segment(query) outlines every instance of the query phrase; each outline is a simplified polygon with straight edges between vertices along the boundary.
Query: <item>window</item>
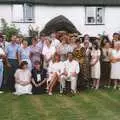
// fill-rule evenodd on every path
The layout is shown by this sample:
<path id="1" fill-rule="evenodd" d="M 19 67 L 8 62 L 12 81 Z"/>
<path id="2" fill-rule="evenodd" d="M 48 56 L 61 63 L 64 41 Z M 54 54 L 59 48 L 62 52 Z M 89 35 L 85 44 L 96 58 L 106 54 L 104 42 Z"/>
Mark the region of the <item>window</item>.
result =
<path id="1" fill-rule="evenodd" d="M 13 5 L 12 8 L 12 21 L 15 22 L 23 22 L 30 23 L 34 22 L 34 12 L 32 4 L 15 4 L 17 5 Z"/>
<path id="2" fill-rule="evenodd" d="M 104 11 L 105 13 L 104 7 L 86 7 L 85 13 L 86 11 L 85 15 L 86 13 L 85 23 L 89 25 L 90 24 L 91 25 L 95 25 L 93 24 L 97 25 L 101 25 L 104 24 Z"/>

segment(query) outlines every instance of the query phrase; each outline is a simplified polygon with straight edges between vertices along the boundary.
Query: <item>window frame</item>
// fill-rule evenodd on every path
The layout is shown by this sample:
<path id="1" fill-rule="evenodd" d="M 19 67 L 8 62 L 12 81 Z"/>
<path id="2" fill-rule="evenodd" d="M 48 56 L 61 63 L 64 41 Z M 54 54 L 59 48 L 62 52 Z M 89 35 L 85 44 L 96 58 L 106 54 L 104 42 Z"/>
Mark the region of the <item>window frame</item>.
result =
<path id="1" fill-rule="evenodd" d="M 23 3 L 25 4 L 12 4 L 12 23 L 35 23 L 34 9 L 34 7 L 31 3 L 32 7 L 32 10 L 33 14 L 32 12 L 33 16 L 33 17 L 31 21 L 26 21 L 25 16 L 25 6 L 26 4 L 29 5 L 28 3 Z M 22 5 L 23 9 L 23 19 L 20 21 L 18 21 L 14 20 L 14 19 L 13 15 L 14 17 L 13 12 L 13 6 L 15 5 Z"/>
<path id="2" fill-rule="evenodd" d="M 85 25 L 105 25 L 105 7 L 104 6 L 85 6 Z M 89 7 L 90 8 L 94 7 L 95 9 L 95 14 L 96 12 L 95 17 L 95 21 L 96 19 L 95 23 L 88 23 L 87 20 L 87 8 Z M 103 14 L 102 19 L 103 17 L 103 22 L 101 23 L 97 23 L 97 10 L 98 8 L 102 8 L 103 10 Z"/>

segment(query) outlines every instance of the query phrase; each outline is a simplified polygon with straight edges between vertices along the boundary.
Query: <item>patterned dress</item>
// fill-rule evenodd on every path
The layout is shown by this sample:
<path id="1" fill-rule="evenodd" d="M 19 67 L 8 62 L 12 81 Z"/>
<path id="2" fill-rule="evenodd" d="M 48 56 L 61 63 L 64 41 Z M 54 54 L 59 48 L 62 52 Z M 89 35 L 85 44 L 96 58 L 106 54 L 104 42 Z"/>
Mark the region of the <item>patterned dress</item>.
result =
<path id="1" fill-rule="evenodd" d="M 33 46 L 30 46 L 30 50 L 31 58 L 32 65 L 34 65 L 34 62 L 37 61 L 44 62 L 42 60 L 42 56 L 41 51 L 42 53 L 41 49 L 36 45 L 36 46 L 31 45 Z"/>
<path id="2" fill-rule="evenodd" d="M 73 53 L 75 59 L 79 62 L 80 66 L 80 69 L 79 80 L 78 80 L 79 82 L 78 85 L 79 83 L 78 87 L 88 87 L 89 86 L 90 76 L 90 55 L 88 54 L 89 55 L 86 54 L 87 50 L 83 47 L 79 48 L 81 49 L 75 49 Z"/>

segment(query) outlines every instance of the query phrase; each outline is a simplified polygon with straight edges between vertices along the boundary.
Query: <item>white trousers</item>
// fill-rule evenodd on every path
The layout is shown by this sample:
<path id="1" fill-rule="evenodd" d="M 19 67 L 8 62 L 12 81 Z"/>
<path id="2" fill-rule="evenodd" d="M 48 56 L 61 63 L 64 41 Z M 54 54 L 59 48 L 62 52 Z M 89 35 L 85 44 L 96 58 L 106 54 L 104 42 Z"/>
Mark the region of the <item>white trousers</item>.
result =
<path id="1" fill-rule="evenodd" d="M 62 76 L 61 80 L 61 84 L 64 88 L 65 84 L 64 86 L 65 82 L 66 81 L 70 81 L 71 83 L 71 90 L 73 90 L 76 94 L 77 86 L 77 77 L 71 77 L 73 76 L 68 77 L 66 76 Z"/>

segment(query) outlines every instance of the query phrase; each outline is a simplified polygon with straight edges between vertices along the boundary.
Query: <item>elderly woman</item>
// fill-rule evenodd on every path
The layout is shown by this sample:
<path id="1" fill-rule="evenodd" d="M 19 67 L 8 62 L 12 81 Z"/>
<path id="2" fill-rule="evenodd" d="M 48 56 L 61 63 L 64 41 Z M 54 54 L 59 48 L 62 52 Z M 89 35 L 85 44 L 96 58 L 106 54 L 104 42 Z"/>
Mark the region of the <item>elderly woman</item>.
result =
<path id="1" fill-rule="evenodd" d="M 42 56 L 42 52 L 41 48 L 37 45 L 38 42 L 36 38 L 32 38 L 32 45 L 30 47 L 30 58 L 32 62 L 33 67 L 34 66 L 34 62 L 37 61 L 43 62 L 41 61 L 43 61 Z"/>
<path id="2" fill-rule="evenodd" d="M 19 55 L 20 59 L 19 57 L 21 63 L 21 61 L 26 61 L 28 63 L 28 67 L 30 71 L 32 68 L 32 64 L 30 58 L 30 47 L 28 47 L 28 42 L 24 40 L 22 44 L 23 47 L 21 47 Z"/>
<path id="3" fill-rule="evenodd" d="M 114 49 L 112 50 L 111 61 L 111 79 L 114 80 L 114 89 L 117 89 L 118 86 L 120 90 L 119 81 L 120 83 L 120 42 L 118 41 L 114 43 Z"/>
<path id="4" fill-rule="evenodd" d="M 89 62 L 90 58 L 90 51 L 88 47 L 87 49 L 88 44 L 87 43 L 83 46 L 85 47 L 81 47 L 81 42 L 78 38 L 78 40 L 76 40 L 76 47 L 73 52 L 73 55 L 76 61 L 77 60 L 78 61 L 81 69 L 79 74 L 78 85 L 78 90 L 81 88 L 85 88 L 89 86 L 90 76 L 90 60 Z"/>
<path id="5" fill-rule="evenodd" d="M 100 60 L 101 52 L 99 48 L 98 43 L 94 42 L 92 47 L 91 54 L 91 77 L 93 81 L 92 89 L 93 88 L 95 88 L 97 90 L 99 88 L 100 82 L 100 74 L 101 76 L 100 72 L 101 68 L 100 67 Z"/>
<path id="6" fill-rule="evenodd" d="M 26 61 L 22 61 L 20 65 L 20 68 L 16 70 L 18 71 L 16 71 L 14 77 L 15 75 L 15 88 L 16 92 L 13 93 L 16 95 L 31 94 L 32 94 L 31 90 L 32 92 L 31 78 L 32 77 L 31 73 L 28 69 L 28 63 Z"/>
<path id="7" fill-rule="evenodd" d="M 44 57 L 44 66 L 47 67 L 49 63 L 52 59 L 52 58 L 56 51 L 55 47 L 51 45 L 52 41 L 53 40 L 49 37 L 45 37 L 45 41 L 42 53 Z"/>
<path id="8" fill-rule="evenodd" d="M 57 53 L 60 54 L 62 62 L 63 60 L 64 62 L 67 58 L 68 48 L 67 40 L 68 42 L 68 37 L 69 36 L 65 35 L 63 37 L 62 35 L 62 39 L 61 37 L 62 41 L 60 45 L 59 45 L 57 49 Z"/>

